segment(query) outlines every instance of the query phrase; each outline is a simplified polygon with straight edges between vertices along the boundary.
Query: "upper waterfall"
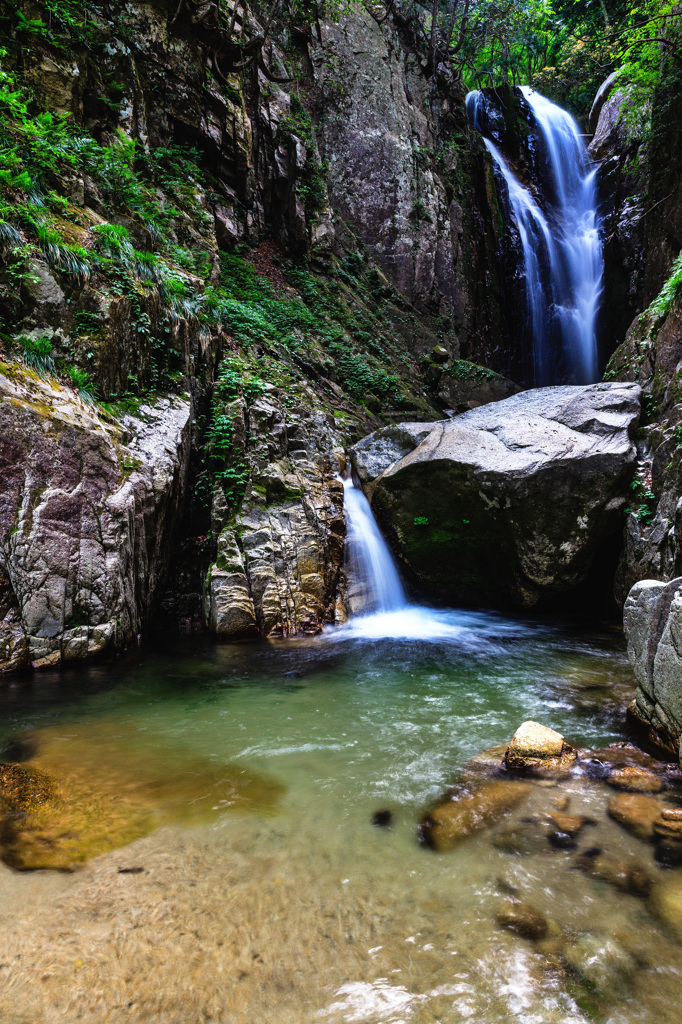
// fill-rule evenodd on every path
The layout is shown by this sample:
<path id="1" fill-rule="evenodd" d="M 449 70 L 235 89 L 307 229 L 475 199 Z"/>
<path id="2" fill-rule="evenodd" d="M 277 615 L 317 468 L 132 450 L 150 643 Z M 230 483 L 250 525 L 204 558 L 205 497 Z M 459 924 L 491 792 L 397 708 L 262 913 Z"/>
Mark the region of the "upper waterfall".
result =
<path id="1" fill-rule="evenodd" d="M 469 93 L 466 100 L 470 122 L 482 135 L 508 196 L 510 212 L 520 239 L 526 303 L 525 325 L 532 351 L 532 383 L 541 386 L 564 382 L 579 384 L 593 383 L 599 378 L 596 327 L 602 288 L 603 264 L 595 178 L 597 170 L 591 163 L 577 125 L 570 114 L 530 88 L 522 87 L 520 91 L 527 105 L 528 119 L 535 131 L 539 150 L 535 172 L 523 180 L 504 147 L 505 127 L 498 112 L 489 110 L 490 99 L 482 90 Z"/>

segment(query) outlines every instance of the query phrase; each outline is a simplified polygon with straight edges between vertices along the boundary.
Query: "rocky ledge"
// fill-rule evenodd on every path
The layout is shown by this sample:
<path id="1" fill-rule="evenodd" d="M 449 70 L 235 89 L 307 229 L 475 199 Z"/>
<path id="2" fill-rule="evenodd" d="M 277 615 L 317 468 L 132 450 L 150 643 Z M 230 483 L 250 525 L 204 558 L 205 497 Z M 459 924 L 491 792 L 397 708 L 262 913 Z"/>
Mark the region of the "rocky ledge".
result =
<path id="1" fill-rule="evenodd" d="M 419 586 L 447 600 L 530 607 L 554 594 L 570 590 L 585 579 L 602 545 L 619 530 L 636 459 L 632 435 L 639 419 L 639 386 L 621 383 L 536 389 L 435 424 L 405 424 L 376 431 L 353 449 L 355 469 L 371 495 L 372 506 L 405 568 Z"/>

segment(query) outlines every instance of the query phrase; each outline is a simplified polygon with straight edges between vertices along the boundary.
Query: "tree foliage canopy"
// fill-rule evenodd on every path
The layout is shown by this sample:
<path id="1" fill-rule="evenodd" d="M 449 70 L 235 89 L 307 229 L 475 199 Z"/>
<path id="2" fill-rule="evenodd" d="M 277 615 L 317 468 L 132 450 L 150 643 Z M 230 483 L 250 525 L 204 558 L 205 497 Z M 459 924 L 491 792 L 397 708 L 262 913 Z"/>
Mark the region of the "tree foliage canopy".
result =
<path id="1" fill-rule="evenodd" d="M 410 31 L 423 53 L 423 67 L 430 76 L 442 68 L 451 68 L 470 89 L 505 82 L 512 84 L 532 84 L 580 114 L 585 114 L 600 82 L 614 70 L 622 69 L 622 80 L 636 88 L 654 80 L 664 62 L 682 63 L 682 5 L 666 0 L 512 0 L 364 0 L 378 21 L 390 15 Z"/>

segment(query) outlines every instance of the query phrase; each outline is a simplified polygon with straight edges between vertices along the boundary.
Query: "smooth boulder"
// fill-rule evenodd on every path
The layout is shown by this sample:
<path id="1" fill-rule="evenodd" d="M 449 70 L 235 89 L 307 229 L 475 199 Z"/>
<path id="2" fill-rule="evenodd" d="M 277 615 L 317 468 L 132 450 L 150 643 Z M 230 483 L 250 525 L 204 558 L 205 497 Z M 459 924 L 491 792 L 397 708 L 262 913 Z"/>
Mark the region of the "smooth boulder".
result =
<path id="1" fill-rule="evenodd" d="M 504 763 L 508 768 L 526 771 L 554 772 L 568 770 L 577 757 L 576 751 L 566 742 L 561 734 L 536 722 L 527 721 L 517 729 L 504 755 Z"/>
<path id="2" fill-rule="evenodd" d="M 422 441 L 382 472 L 368 487 L 373 508 L 403 564 L 418 585 L 448 600 L 531 607 L 543 598 L 572 589 L 585 579 L 602 545 L 620 529 L 637 454 L 631 437 L 639 418 L 640 390 L 636 384 L 615 383 L 535 389 L 434 424 Z M 375 434 L 361 443 L 368 450 L 378 442 Z"/>
<path id="3" fill-rule="evenodd" d="M 624 609 L 624 627 L 628 643 L 628 653 L 638 684 L 634 704 L 630 709 L 630 714 L 639 724 L 652 731 L 652 737 L 663 747 L 679 756 L 680 738 L 682 731 L 682 615 L 682 576 L 669 581 L 643 580 L 633 586 L 627 598 Z"/>

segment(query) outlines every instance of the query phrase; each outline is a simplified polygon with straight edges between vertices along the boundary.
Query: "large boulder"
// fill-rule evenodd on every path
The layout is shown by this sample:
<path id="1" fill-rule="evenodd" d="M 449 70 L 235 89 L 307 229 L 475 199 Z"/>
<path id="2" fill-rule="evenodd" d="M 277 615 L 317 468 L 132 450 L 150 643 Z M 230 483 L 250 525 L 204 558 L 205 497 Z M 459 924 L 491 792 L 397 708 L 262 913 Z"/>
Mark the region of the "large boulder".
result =
<path id="1" fill-rule="evenodd" d="M 682 731 L 682 611 L 682 576 L 667 582 L 645 580 L 638 582 L 630 591 L 624 607 L 624 626 L 628 642 L 628 653 L 639 686 L 630 713 L 632 719 L 652 732 L 650 736 L 675 755 L 679 754 Z"/>
<path id="2" fill-rule="evenodd" d="M 619 530 L 637 453 L 630 437 L 638 422 L 640 390 L 636 384 L 618 383 L 536 389 L 437 423 L 413 450 L 385 469 L 370 487 L 372 505 L 408 572 L 421 587 L 449 600 L 530 607 L 543 598 L 572 588 L 585 579 L 602 544 Z M 371 450 L 372 439 L 362 443 Z"/>

